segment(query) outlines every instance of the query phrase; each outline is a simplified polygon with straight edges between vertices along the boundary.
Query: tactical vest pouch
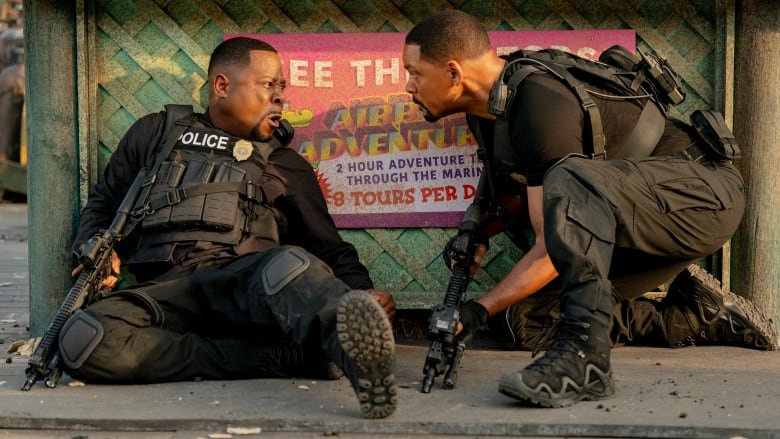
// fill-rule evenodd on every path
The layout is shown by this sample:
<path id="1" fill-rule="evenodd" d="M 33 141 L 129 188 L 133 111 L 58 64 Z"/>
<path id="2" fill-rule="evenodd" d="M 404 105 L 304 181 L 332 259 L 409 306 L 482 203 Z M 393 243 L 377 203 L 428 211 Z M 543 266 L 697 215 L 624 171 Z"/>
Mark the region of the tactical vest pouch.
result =
<path id="1" fill-rule="evenodd" d="M 643 62 L 642 67 L 647 73 L 649 78 L 653 83 L 657 91 L 657 96 L 664 102 L 669 105 L 677 105 L 681 103 L 685 100 L 687 92 L 681 80 L 676 72 L 671 66 L 666 59 L 648 53 L 642 55 Z"/>
<path id="2" fill-rule="evenodd" d="M 733 160 L 739 158 L 741 154 L 734 135 L 726 124 L 724 118 L 720 112 L 709 110 L 696 110 L 691 114 L 690 119 L 691 123 L 696 130 L 702 140 L 708 154 L 712 159 L 721 160 Z"/>
<path id="3" fill-rule="evenodd" d="M 226 161 L 219 164 L 213 161 L 191 160 L 186 164 L 180 161 L 164 161 L 161 166 L 158 181 L 152 189 L 150 200 L 167 200 L 167 205 L 158 208 L 147 214 L 141 226 L 146 230 L 165 229 L 189 229 L 193 228 L 224 232 L 231 232 L 236 226 L 242 227 L 244 223 L 236 218 L 240 213 L 238 192 L 219 192 L 196 195 L 182 199 L 178 198 L 179 191 L 185 191 L 199 186 L 223 182 L 244 182 L 246 171 Z"/>
<path id="4" fill-rule="evenodd" d="M 636 91 L 641 83 L 646 80 L 650 82 L 648 89 L 652 90 L 653 94 L 665 105 L 678 105 L 686 99 L 686 90 L 679 76 L 666 59 L 657 56 L 649 53 L 640 53 L 634 54 L 620 45 L 614 45 L 604 51 L 599 57 L 599 61 L 609 65 L 617 67 L 627 72 L 634 72 L 637 76 L 630 88 Z"/>
<path id="5" fill-rule="evenodd" d="M 200 223 L 206 197 L 205 195 L 199 195 L 182 201 L 171 208 L 170 222 L 177 222 L 176 226 L 196 226 Z M 190 161 L 187 165 L 184 175 L 181 182 L 182 186 L 189 185 L 203 184 L 209 182 L 215 173 L 216 164 L 209 161 L 204 162 L 200 161 Z"/>
<path id="6" fill-rule="evenodd" d="M 276 214 L 270 204 L 269 192 L 261 182 L 268 157 L 274 150 L 285 146 L 279 140 L 288 141 L 294 132 L 289 124 L 269 142 L 250 142 L 230 136 L 212 127 L 205 126 L 196 118 L 189 118 L 184 125 L 177 122 L 177 127 L 183 126 L 186 130 L 171 132 L 168 128 L 173 120 L 181 120 L 181 114 L 172 116 L 173 110 L 180 110 L 179 106 L 166 106 L 166 143 L 156 161 L 155 179 L 148 195 L 138 207 L 143 208 L 145 215 L 140 226 L 145 230 L 141 238 L 142 246 L 149 248 L 163 244 L 166 248 L 177 242 L 205 241 L 236 246 L 249 237 L 255 241 L 270 240 L 277 242 L 279 234 Z M 137 260 L 147 261 L 151 257 L 170 257 L 170 252 L 166 255 L 145 255 Z M 187 113 L 193 110 L 188 106 Z"/>
<path id="7" fill-rule="evenodd" d="M 157 177 L 157 181 L 150 192 L 149 198 L 153 200 L 179 186 L 185 173 L 185 165 L 179 161 L 162 161 Z M 171 208 L 169 205 L 161 208 L 154 212 L 145 216 L 142 222 L 142 229 L 148 229 L 164 227 L 170 222 Z"/>
<path id="8" fill-rule="evenodd" d="M 237 225 L 237 216 L 242 213 L 239 207 L 239 192 L 221 192 L 206 195 L 205 205 L 202 214 L 202 224 L 207 228 L 211 228 L 221 231 L 231 231 L 235 225 L 239 227 L 243 226 L 243 220 Z M 238 182 L 245 181 L 246 177 L 246 171 L 238 167 L 234 166 L 229 162 L 223 162 L 217 170 L 213 182 Z"/>
<path id="9" fill-rule="evenodd" d="M 223 232 L 230 232 L 236 225 L 236 217 L 238 213 L 239 197 L 238 192 L 219 192 L 186 198 L 171 208 L 170 225 L 176 228 L 188 228 L 192 227 Z M 244 180 L 245 171 L 237 167 L 233 167 L 230 162 L 223 162 L 218 166 L 212 162 L 193 161 L 188 164 L 186 172 L 182 181 L 183 186 L 192 186 L 211 183 L 213 175 L 213 182 L 239 182 Z"/>

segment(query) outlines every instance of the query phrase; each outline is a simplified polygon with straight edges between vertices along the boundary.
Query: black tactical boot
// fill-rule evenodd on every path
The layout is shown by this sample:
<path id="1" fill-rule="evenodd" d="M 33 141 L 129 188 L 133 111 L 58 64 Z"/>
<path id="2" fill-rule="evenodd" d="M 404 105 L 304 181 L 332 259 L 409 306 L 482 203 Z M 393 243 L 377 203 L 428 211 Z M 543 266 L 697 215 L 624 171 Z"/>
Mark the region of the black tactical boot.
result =
<path id="1" fill-rule="evenodd" d="M 761 350 L 777 350 L 777 343 L 771 324 L 756 306 L 744 298 L 733 293 L 722 290 L 720 282 L 698 265 L 692 264 L 677 276 L 670 286 L 667 294 L 661 303 L 669 345 L 673 347 L 692 345 L 731 345 Z"/>
<path id="2" fill-rule="evenodd" d="M 587 321 L 562 315 L 560 320 L 556 323 L 557 331 L 554 343 L 544 356 L 520 371 L 505 374 L 501 379 L 499 385 L 499 392 L 510 397 L 545 407 L 565 407 L 582 400 L 596 400 L 606 398 L 614 394 L 614 384 L 610 364 L 609 353 L 610 345 L 607 328 L 605 322 Z"/>
<path id="3" fill-rule="evenodd" d="M 532 356 L 536 356 L 536 351 L 544 346 L 550 334 L 555 334 L 555 339 L 548 351 L 542 357 L 518 372 L 507 373 L 500 379 L 499 392 L 510 397 L 533 404 L 548 407 L 565 407 L 582 400 L 596 400 L 606 398 L 614 394 L 614 384 L 610 363 L 610 350 L 609 327 L 612 313 L 615 307 L 615 298 L 604 281 L 583 283 L 581 288 L 561 290 L 560 317 L 541 339 Z"/>
<path id="4" fill-rule="evenodd" d="M 395 363 L 395 344 L 392 327 L 383 308 L 371 295 L 363 291 L 351 291 L 342 296 L 339 302 L 336 323 L 338 338 L 344 353 L 343 370 L 353 387 L 359 400 L 360 408 L 366 417 L 373 419 L 384 418 L 391 415 L 396 410 L 397 400 L 397 390 L 394 373 Z"/>
<path id="5" fill-rule="evenodd" d="M 337 380 L 344 375 L 336 364 L 328 360 L 322 350 L 314 347 L 306 347 L 290 344 L 277 344 L 273 345 L 263 344 L 259 346 L 258 360 L 259 377 L 270 378 L 307 378 L 325 380 Z"/>

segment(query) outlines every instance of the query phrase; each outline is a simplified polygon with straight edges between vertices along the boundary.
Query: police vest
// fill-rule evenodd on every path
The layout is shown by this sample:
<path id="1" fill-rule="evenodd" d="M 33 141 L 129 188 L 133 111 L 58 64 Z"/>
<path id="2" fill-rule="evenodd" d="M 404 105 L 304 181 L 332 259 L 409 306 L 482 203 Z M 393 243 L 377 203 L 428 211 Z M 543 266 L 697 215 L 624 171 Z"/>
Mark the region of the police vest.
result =
<path id="1" fill-rule="evenodd" d="M 185 241 L 206 241 L 234 246 L 249 236 L 255 236 L 279 243 L 279 236 L 274 201 L 285 189 L 277 179 L 263 178 L 269 154 L 283 145 L 276 136 L 269 143 L 253 142 L 232 136 L 218 129 L 207 127 L 192 117 L 190 124 L 178 138 L 167 156 L 159 163 L 148 198 L 142 208 L 145 213 L 140 225 L 142 230 L 141 243 L 147 245 Z"/>

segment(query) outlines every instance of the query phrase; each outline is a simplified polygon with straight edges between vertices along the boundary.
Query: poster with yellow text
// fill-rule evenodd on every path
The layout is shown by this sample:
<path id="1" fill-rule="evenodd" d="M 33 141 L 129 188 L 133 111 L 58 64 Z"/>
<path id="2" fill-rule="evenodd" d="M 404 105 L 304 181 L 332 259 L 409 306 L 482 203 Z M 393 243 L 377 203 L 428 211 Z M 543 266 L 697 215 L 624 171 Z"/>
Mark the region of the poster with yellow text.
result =
<path id="1" fill-rule="evenodd" d="M 456 227 L 474 196 L 482 166 L 476 155 L 476 142 L 466 126 L 464 115 L 454 115 L 433 123 L 426 122 L 405 90 L 406 76 L 402 61 L 404 33 L 330 33 L 326 34 L 255 34 L 245 35 L 266 41 L 277 49 L 282 59 L 287 84 L 284 116 L 295 127 L 295 137 L 291 146 L 312 164 L 334 220 L 339 228 Z M 636 33 L 632 30 L 564 31 L 506 31 L 489 33 L 491 41 L 501 55 L 520 49 L 535 50 L 552 47 L 594 59 L 603 51 L 616 43 L 634 51 Z"/>

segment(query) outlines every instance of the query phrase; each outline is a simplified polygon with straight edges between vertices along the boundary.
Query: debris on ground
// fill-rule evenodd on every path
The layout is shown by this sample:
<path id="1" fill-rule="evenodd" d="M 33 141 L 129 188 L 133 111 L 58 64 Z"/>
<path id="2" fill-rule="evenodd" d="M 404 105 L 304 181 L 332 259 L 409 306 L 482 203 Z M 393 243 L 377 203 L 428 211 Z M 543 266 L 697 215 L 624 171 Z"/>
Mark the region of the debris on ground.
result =
<path id="1" fill-rule="evenodd" d="M 28 340 L 18 340 L 13 342 L 8 348 L 6 352 L 9 353 L 16 353 L 22 356 L 31 356 L 35 348 L 40 340 L 40 337 L 36 337 Z"/>

